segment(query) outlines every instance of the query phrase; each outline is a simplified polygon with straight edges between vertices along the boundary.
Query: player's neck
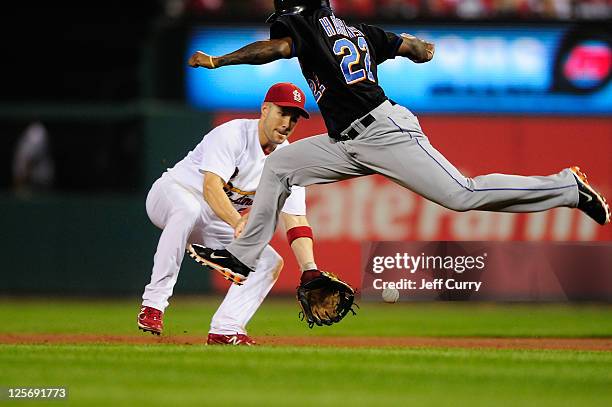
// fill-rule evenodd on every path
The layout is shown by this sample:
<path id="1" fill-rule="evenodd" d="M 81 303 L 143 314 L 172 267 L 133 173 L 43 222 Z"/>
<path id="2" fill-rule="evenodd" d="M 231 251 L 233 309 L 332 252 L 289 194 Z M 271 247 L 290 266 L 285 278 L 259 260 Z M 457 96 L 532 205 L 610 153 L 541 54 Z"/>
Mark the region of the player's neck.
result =
<path id="1" fill-rule="evenodd" d="M 262 120 L 259 120 L 258 125 L 258 136 L 261 147 L 265 155 L 268 155 L 275 150 L 277 146 L 269 141 L 264 132 L 263 124 Z"/>

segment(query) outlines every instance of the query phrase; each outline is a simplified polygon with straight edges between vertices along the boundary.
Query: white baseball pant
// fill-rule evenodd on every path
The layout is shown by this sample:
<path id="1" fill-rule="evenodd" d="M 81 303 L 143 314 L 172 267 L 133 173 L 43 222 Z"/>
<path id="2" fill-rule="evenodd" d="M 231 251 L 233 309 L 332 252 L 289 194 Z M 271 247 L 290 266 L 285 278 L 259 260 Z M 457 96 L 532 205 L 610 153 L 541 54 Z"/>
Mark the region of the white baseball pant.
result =
<path id="1" fill-rule="evenodd" d="M 151 281 L 145 288 L 142 305 L 165 311 L 177 280 L 187 244 L 196 243 L 217 249 L 224 247 L 233 240 L 233 229 L 215 215 L 198 191 L 189 189 L 174 180 L 168 173 L 164 173 L 151 187 L 146 200 L 146 208 L 150 221 L 162 230 L 154 259 Z M 268 244 L 263 251 L 256 272 L 241 286 L 231 286 L 217 311 L 212 318 L 210 332 L 218 334 L 246 334 L 246 326 L 276 281 L 283 265 L 282 257 Z"/>

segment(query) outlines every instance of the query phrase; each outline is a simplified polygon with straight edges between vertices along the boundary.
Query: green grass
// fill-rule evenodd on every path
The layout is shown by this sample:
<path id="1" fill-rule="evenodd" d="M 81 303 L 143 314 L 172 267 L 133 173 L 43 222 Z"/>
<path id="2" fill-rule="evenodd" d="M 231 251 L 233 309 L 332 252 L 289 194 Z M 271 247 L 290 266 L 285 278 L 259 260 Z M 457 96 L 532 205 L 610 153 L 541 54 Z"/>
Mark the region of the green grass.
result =
<path id="1" fill-rule="evenodd" d="M 476 336 L 499 337 L 612 337 L 612 305 L 524 304 L 425 303 L 398 303 L 394 304 L 362 303 L 357 316 L 348 316 L 341 324 L 326 328 L 305 329 L 305 324 L 297 319 L 298 307 L 295 301 L 290 299 L 281 300 L 273 299 L 265 302 L 249 326 L 252 335 L 373 336 Z M 138 299 L 130 300 L 20 300 L 0 299 L 0 332 L 96 333 L 119 334 L 140 334 L 135 328 L 135 320 L 139 307 Z M 165 314 L 166 333 L 176 335 L 187 333 L 191 335 L 203 335 L 207 332 L 210 319 L 220 302 L 219 298 L 175 299 Z"/>
<path id="2" fill-rule="evenodd" d="M 594 352 L 532 351 L 436 349 L 344 349 L 322 348 L 222 348 L 191 346 L 28 346 L 11 345 L 0 347 L 0 382 L 4 386 L 47 385 L 68 386 L 71 405 L 143 405 L 150 401 L 155 405 L 222 405 L 301 406 L 354 405 L 358 406 L 439 405 L 491 406 L 496 405 L 543 406 L 612 405 L 612 354 Z"/>
<path id="3" fill-rule="evenodd" d="M 0 345 L 0 386 L 68 386 L 70 405 L 143 405 L 286 406 L 290 405 L 423 406 L 469 405 L 474 406 L 605 406 L 612 405 L 612 352 L 469 349 L 451 349 L 283 347 L 232 348 L 161 344 L 141 345 Z M 297 306 L 293 300 L 268 300 L 251 323 L 250 332 L 256 338 L 263 335 L 310 335 L 316 345 L 316 336 L 435 336 L 532 337 L 612 337 L 612 307 L 608 305 L 417 303 L 380 304 L 364 303 L 357 317 L 349 317 L 337 326 L 309 330 L 297 318 Z M 0 333 L 93 333 L 143 335 L 134 327 L 139 300 L 90 300 L 0 299 Z M 204 335 L 220 298 L 175 299 L 165 315 L 166 332 L 171 335 Z M 37 400 L 30 405 L 45 404 Z"/>

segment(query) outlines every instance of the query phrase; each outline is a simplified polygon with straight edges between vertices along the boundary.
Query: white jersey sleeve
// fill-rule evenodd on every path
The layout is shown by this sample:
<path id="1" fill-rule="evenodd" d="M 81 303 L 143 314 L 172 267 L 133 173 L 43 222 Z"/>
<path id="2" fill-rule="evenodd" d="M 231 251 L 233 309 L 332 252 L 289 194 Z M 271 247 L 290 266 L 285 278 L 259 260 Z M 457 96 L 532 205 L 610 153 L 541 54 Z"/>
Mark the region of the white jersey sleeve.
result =
<path id="1" fill-rule="evenodd" d="M 241 137 L 242 130 L 240 121 L 230 121 L 219 126 L 214 129 L 205 136 L 202 143 L 203 153 L 202 159 L 199 170 L 202 174 L 205 172 L 211 172 L 221 177 L 226 184 L 234 173 L 236 169 L 236 165 L 245 148 L 244 143 L 244 137 Z"/>
<path id="2" fill-rule="evenodd" d="M 292 186 L 292 190 L 291 194 L 287 199 L 281 211 L 287 214 L 303 216 L 306 215 L 305 190 L 305 188 L 300 186 Z"/>

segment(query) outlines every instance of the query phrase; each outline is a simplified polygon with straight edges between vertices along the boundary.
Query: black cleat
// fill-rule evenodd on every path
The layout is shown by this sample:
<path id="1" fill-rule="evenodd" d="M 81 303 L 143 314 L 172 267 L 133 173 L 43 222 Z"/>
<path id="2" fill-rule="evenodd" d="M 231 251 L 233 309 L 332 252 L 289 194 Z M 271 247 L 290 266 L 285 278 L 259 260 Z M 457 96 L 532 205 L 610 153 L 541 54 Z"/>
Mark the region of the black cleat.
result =
<path id="1" fill-rule="evenodd" d="M 582 211 L 602 226 L 610 222 L 610 208 L 604 197 L 593 188 L 587 181 L 587 176 L 576 166 L 570 167 L 570 169 L 577 181 L 579 196 L 579 202 L 577 208 Z"/>
<path id="2" fill-rule="evenodd" d="M 218 250 L 214 250 L 198 244 L 189 244 L 186 250 L 190 257 L 194 259 L 199 264 L 210 267 L 222 274 L 224 278 L 237 285 L 242 285 L 246 280 L 251 270 L 237 259 L 228 251 L 224 249 Z"/>

